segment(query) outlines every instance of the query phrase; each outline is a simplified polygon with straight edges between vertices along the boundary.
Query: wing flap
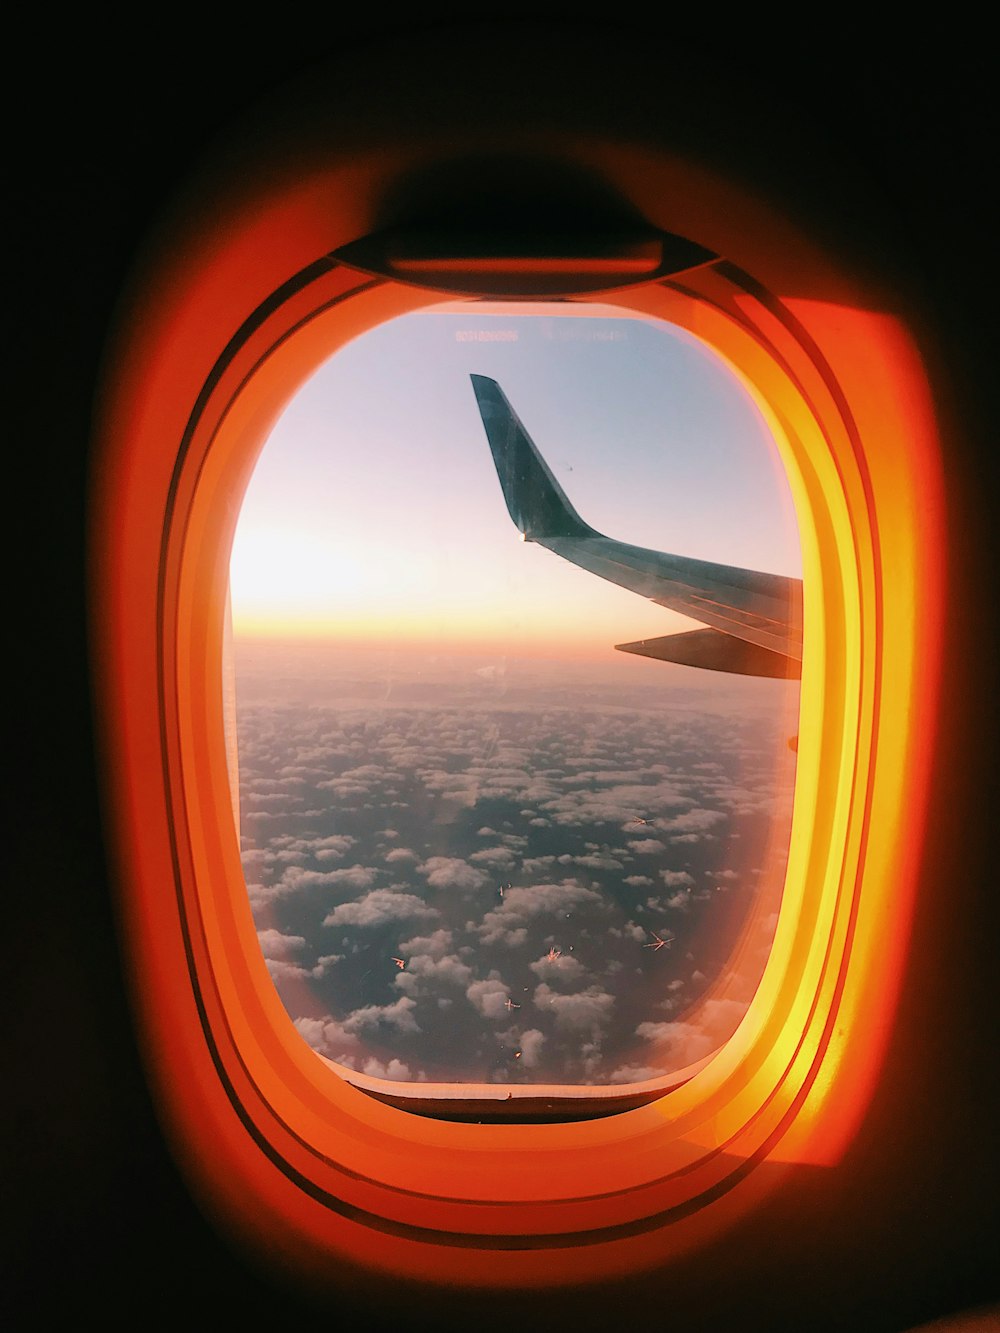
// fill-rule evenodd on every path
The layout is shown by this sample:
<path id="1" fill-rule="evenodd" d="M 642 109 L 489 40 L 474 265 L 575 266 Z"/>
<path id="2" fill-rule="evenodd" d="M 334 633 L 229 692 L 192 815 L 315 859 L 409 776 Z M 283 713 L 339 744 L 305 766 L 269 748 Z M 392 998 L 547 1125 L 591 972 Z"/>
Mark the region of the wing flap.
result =
<path id="1" fill-rule="evenodd" d="M 713 628 L 708 628 L 616 645 L 616 650 L 663 661 L 699 668 L 751 676 L 790 679 L 801 677 L 801 663 L 793 658 Z"/>

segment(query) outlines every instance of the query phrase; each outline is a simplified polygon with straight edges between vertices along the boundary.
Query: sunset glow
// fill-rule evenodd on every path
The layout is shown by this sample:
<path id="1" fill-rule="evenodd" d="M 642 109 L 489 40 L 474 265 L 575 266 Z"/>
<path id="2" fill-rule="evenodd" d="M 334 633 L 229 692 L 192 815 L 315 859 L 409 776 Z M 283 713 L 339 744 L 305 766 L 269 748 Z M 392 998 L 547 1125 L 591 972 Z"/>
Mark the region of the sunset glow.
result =
<path id="1" fill-rule="evenodd" d="M 497 376 L 580 514 L 601 531 L 635 544 L 778 573 L 800 573 L 797 533 L 787 486 L 769 431 L 750 397 L 719 359 L 693 337 L 661 321 L 633 318 L 610 307 L 572 318 L 542 305 L 536 315 L 428 310 L 387 322 L 349 344 L 320 368 L 288 406 L 265 445 L 244 499 L 230 563 L 236 636 L 316 638 L 371 644 L 445 644 L 454 649 L 608 657 L 615 643 L 694 627 L 691 621 L 591 576 L 518 537 L 505 508 L 469 381 L 470 372 Z"/>

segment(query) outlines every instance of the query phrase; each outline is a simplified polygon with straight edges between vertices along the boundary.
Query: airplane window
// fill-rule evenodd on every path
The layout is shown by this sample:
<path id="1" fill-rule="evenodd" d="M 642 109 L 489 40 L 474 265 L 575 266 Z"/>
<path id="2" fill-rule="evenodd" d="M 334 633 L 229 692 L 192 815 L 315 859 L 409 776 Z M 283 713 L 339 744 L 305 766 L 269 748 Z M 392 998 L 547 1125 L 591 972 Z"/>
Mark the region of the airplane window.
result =
<path id="1" fill-rule="evenodd" d="M 370 330 L 324 364 L 290 403 L 265 444 L 243 502 L 231 560 L 241 848 L 245 877 L 262 951 L 283 1004 L 307 1044 L 343 1068 L 389 1084 L 480 1083 L 582 1088 L 655 1081 L 704 1059 L 734 1032 L 762 975 L 781 899 L 795 776 L 801 620 L 799 534 L 777 447 L 749 394 L 718 356 L 680 328 L 603 307 L 538 306 L 532 314 L 472 303 L 407 315 Z"/>

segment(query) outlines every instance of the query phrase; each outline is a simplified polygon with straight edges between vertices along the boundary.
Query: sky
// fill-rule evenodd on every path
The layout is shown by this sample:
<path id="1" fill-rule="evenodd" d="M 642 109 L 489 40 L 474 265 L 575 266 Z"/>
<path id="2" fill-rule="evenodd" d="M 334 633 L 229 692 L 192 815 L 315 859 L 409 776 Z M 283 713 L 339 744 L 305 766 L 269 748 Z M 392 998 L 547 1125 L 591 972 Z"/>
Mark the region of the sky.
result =
<path id="1" fill-rule="evenodd" d="M 600 315 L 565 316 L 565 307 L 540 306 L 538 316 L 487 313 L 471 302 L 466 313 L 418 312 L 389 321 L 356 339 L 319 368 L 290 402 L 263 449 L 242 505 L 230 566 L 236 635 L 321 636 L 366 643 L 418 642 L 583 656 L 608 653 L 611 644 L 691 627 L 685 619 L 575 568 L 541 548 L 521 542 L 507 514 L 470 383 L 470 372 L 497 379 L 578 512 L 599 531 L 637 545 L 784 574 L 800 575 L 797 535 L 788 487 L 769 431 L 747 392 L 712 351 L 676 327 L 599 307 Z"/>
<path id="2" fill-rule="evenodd" d="M 708 1055 L 737 1027 L 763 969 L 780 902 L 794 785 L 798 683 L 733 677 L 615 653 L 613 644 L 693 627 L 693 623 L 519 539 L 504 502 L 468 375 L 495 377 L 580 515 L 599 531 L 635 545 L 798 577 L 801 571 L 792 503 L 773 441 L 749 394 L 712 352 L 680 329 L 608 310 L 570 318 L 545 305 L 533 317 L 470 304 L 466 310 L 413 313 L 375 328 L 341 350 L 298 391 L 265 444 L 245 498 L 232 553 L 241 842 L 247 887 L 262 950 L 286 1011 L 311 1047 L 346 1068 L 393 1081 L 618 1084 L 654 1079 Z"/>

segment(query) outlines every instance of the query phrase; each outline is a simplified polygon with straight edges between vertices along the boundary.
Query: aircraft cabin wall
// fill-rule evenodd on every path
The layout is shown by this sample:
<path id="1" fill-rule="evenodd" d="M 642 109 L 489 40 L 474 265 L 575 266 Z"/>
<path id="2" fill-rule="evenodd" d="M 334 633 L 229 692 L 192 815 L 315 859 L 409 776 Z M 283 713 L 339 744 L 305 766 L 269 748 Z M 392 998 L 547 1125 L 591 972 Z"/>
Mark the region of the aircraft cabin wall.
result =
<path id="1" fill-rule="evenodd" d="M 8 1265 L 4 1299 L 25 1328 L 92 1314 L 124 1320 L 288 1322 L 333 1311 L 362 1326 L 608 1328 L 623 1310 L 689 1329 L 902 1330 L 997 1301 L 996 905 L 992 813 L 996 806 L 995 611 L 990 531 L 995 460 L 987 398 L 989 243 L 980 197 L 983 71 L 975 51 L 930 50 L 913 59 L 830 37 L 798 62 L 720 53 L 718 38 L 680 50 L 665 19 L 637 29 L 510 21 L 479 25 L 411 19 L 391 33 L 359 16 L 343 23 L 321 66 L 297 34 L 192 46 L 155 69 L 135 60 L 53 58 L 45 88 L 60 113 L 58 134 L 22 128 L 23 175 L 17 193 L 15 400 L 11 494 L 17 559 L 11 564 L 17 674 L 10 793 L 16 852 L 10 863 L 13 1068 L 6 1095 Z M 287 1279 L 208 1220 L 168 1147 L 128 996 L 138 986 L 116 904 L 117 866 L 101 820 L 109 778 L 92 718 L 92 653 L 101 640 L 83 570 L 96 455 L 91 415 L 137 271 L 211 194 L 213 162 L 251 181 L 255 142 L 289 144 L 274 181 L 294 179 L 296 107 L 326 104 L 378 174 L 357 173 L 336 203 L 340 229 L 362 237 L 393 217 L 498 207 L 494 179 L 484 197 L 474 176 L 438 177 L 429 150 L 407 189 L 408 142 L 445 145 L 480 128 L 486 158 L 575 132 L 598 143 L 619 188 L 641 201 L 648 184 L 640 155 L 621 150 L 630 135 L 693 154 L 783 214 L 907 320 L 927 369 L 942 446 L 946 517 L 943 685 L 932 733 L 931 786 L 910 938 L 876 1084 L 857 1130 L 834 1166 L 782 1166 L 780 1186 L 707 1247 L 598 1285 L 483 1293 L 347 1280 L 335 1294 Z M 565 182 L 530 181 L 541 225 L 562 194 L 596 217 L 621 209 L 614 192 L 568 171 Z M 290 100 L 281 85 L 304 80 Z"/>

